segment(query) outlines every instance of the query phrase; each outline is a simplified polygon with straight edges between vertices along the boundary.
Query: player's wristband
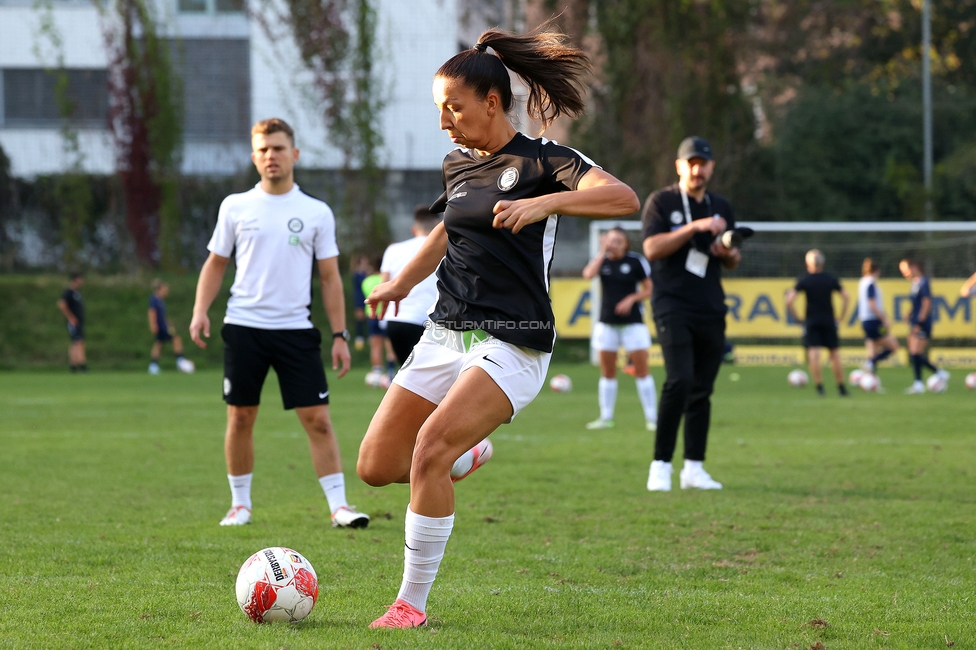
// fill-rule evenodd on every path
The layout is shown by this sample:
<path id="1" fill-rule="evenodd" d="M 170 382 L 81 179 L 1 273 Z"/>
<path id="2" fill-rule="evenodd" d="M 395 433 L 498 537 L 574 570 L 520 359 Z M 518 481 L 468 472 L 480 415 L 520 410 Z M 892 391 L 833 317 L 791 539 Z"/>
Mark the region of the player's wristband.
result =
<path id="1" fill-rule="evenodd" d="M 350 338 L 349 330 L 345 329 L 340 332 L 334 332 L 332 336 L 334 340 L 341 338 L 348 342 Z"/>

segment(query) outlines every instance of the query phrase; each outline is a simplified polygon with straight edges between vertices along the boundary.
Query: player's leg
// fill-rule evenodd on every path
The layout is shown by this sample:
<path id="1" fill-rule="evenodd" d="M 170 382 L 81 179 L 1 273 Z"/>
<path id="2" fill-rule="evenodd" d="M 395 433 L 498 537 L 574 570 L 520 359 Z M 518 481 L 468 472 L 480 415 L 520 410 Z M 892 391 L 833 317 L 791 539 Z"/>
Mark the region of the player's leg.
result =
<path id="1" fill-rule="evenodd" d="M 148 370 L 149 373 L 155 375 L 160 372 L 159 360 L 160 360 L 162 348 L 162 342 L 157 338 L 152 345 L 150 353 L 150 362 Z"/>
<path id="2" fill-rule="evenodd" d="M 687 319 L 677 314 L 672 314 L 656 318 L 659 342 L 661 346 L 666 375 L 658 407 L 657 431 L 655 435 L 654 458 L 650 466 L 647 489 L 651 491 L 671 491 L 672 460 L 676 444 L 681 419 L 685 411 L 685 406 L 694 381 L 694 349 L 690 325 Z"/>
<path id="3" fill-rule="evenodd" d="M 808 363 L 813 380 L 817 391 L 820 396 L 824 394 L 821 361 L 821 354 L 822 348 L 818 346 L 811 346 L 807 348 L 808 355 Z"/>
<path id="4" fill-rule="evenodd" d="M 598 384 L 598 402 L 600 415 L 598 419 L 586 424 L 587 428 L 592 430 L 612 428 L 614 424 L 615 406 L 618 391 L 617 370 L 617 356 L 621 343 L 619 328 L 598 321 L 594 328 L 592 341 L 592 345 L 598 352 L 601 375 Z"/>
<path id="5" fill-rule="evenodd" d="M 680 476 L 682 489 L 694 488 L 699 489 L 721 489 L 722 485 L 712 479 L 702 466 L 705 459 L 710 422 L 710 399 L 716 378 L 721 365 L 724 352 L 725 334 L 725 319 L 715 319 L 695 323 L 693 343 L 694 351 L 694 377 L 693 384 L 688 396 L 685 418 L 685 448 L 684 453 L 685 463 Z"/>
<path id="6" fill-rule="evenodd" d="M 259 408 L 261 391 L 269 366 L 263 339 L 265 332 L 236 325 L 225 324 L 220 331 L 224 342 L 224 366 L 223 397 L 228 406 L 224 448 L 232 499 L 231 509 L 220 523 L 224 525 L 238 525 L 251 523 L 251 485 L 254 463 L 253 429 Z"/>
<path id="7" fill-rule="evenodd" d="M 374 487 L 380 487 L 393 483 L 409 483 L 411 461 L 418 431 L 436 407 L 434 403 L 394 383 L 387 392 L 372 419 L 360 447 L 357 465 L 357 473 L 364 482 Z"/>
<path id="8" fill-rule="evenodd" d="M 642 323 L 635 323 L 627 326 L 624 332 L 624 347 L 627 351 L 634 368 L 635 384 L 644 415 L 646 429 L 650 431 L 656 431 L 657 425 L 657 402 L 656 387 L 653 376 L 649 373 L 648 364 L 648 350 L 651 344 L 650 334 L 646 326 Z"/>
<path id="9" fill-rule="evenodd" d="M 848 396 L 844 374 L 838 347 L 829 348 L 829 358 L 832 372 L 838 387 L 839 394 L 842 396 Z"/>

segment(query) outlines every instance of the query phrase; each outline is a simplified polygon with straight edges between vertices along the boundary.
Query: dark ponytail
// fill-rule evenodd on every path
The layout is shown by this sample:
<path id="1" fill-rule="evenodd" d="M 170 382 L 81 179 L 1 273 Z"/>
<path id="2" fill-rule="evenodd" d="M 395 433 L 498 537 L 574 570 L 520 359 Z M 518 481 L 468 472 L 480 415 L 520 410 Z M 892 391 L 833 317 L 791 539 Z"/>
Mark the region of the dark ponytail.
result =
<path id="1" fill-rule="evenodd" d="M 527 110 L 529 116 L 542 122 L 544 131 L 559 115 L 579 116 L 585 107 L 583 78 L 590 68 L 588 57 L 580 50 L 567 44 L 565 35 L 553 29 L 551 19 L 527 34 L 515 34 L 498 29 L 489 29 L 482 34 L 477 45 L 454 56 L 440 67 L 435 76 L 463 81 L 482 99 L 494 88 L 500 93 L 503 111 L 509 112 L 515 106 L 508 69 L 517 74 L 529 87 Z M 490 46 L 494 54 L 487 51 Z"/>

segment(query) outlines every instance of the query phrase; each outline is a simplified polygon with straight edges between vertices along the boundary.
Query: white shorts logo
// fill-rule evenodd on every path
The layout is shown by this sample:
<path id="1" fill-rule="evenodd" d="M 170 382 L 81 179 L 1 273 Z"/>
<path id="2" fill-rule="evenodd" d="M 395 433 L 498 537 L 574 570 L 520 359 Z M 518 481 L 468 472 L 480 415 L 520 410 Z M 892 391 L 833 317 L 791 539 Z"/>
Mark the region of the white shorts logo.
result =
<path id="1" fill-rule="evenodd" d="M 303 223 L 300 219 L 296 218 L 292 218 L 288 223 L 288 227 L 290 231 L 294 233 L 300 233 L 303 229 Z"/>
<path id="2" fill-rule="evenodd" d="M 498 187 L 501 191 L 506 192 L 512 189 L 517 183 L 519 179 L 519 175 L 518 170 L 514 167 L 509 167 L 502 172 L 498 179 L 497 184 Z"/>
<path id="3" fill-rule="evenodd" d="M 684 219 L 684 215 L 678 211 L 673 211 L 670 215 L 670 220 L 672 224 L 681 224 Z"/>
<path id="4" fill-rule="evenodd" d="M 231 382 L 229 378 L 225 377 L 223 380 L 223 393 L 226 397 L 231 391 Z"/>

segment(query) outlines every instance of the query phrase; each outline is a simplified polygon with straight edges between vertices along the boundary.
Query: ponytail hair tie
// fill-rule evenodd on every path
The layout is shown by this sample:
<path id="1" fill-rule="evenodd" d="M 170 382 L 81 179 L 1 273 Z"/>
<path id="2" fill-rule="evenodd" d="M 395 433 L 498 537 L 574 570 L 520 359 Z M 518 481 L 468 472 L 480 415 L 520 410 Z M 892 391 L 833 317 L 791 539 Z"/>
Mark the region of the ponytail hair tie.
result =
<path id="1" fill-rule="evenodd" d="M 484 53 L 488 50 L 487 49 L 488 46 L 484 44 L 479 42 L 474 45 L 474 49 L 475 49 L 480 52 Z"/>

